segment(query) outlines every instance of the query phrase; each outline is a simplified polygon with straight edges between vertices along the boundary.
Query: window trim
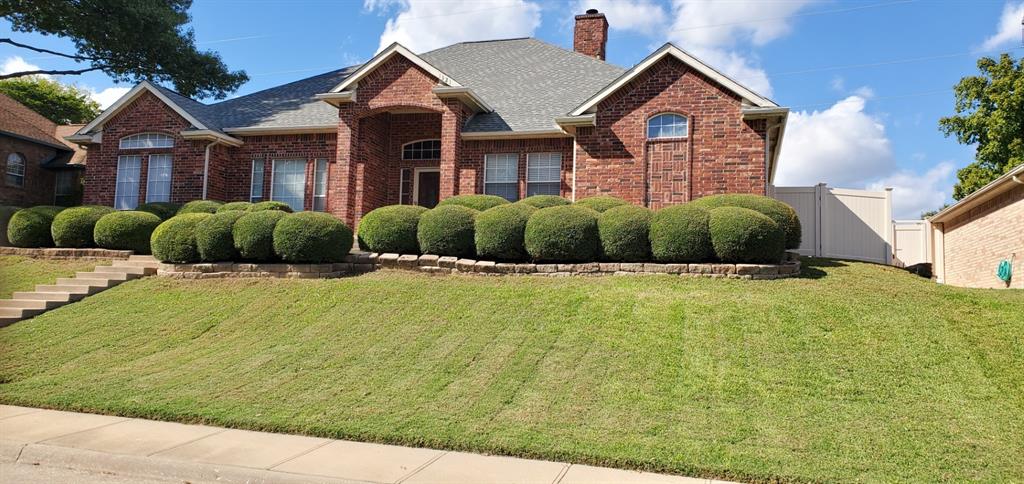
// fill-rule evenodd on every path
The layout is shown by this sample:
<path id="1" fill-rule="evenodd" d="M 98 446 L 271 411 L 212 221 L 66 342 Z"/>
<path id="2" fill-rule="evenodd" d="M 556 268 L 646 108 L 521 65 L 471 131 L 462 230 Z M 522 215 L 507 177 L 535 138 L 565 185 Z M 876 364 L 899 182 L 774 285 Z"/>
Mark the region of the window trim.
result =
<path id="1" fill-rule="evenodd" d="M 400 157 L 402 161 L 433 161 L 441 159 L 441 138 L 425 138 L 412 141 L 402 144 L 401 149 L 401 153 Z M 407 158 L 405 156 L 405 147 L 417 143 L 422 143 L 428 141 L 437 141 L 439 146 L 438 149 L 438 158 L 419 158 L 421 159 Z"/>
<path id="2" fill-rule="evenodd" d="M 27 175 L 27 159 L 24 154 L 17 152 L 10 152 L 5 159 L 5 178 L 4 182 L 6 186 L 17 188 L 24 188 Z M 12 173 L 11 169 L 12 163 L 12 158 L 16 158 L 18 163 L 20 163 L 21 173 Z M 7 178 L 12 176 L 20 178 L 20 184 L 10 184 Z"/>
<path id="3" fill-rule="evenodd" d="M 135 210 L 139 205 L 140 191 L 142 186 L 141 173 L 141 166 L 143 158 L 143 155 L 135 154 L 137 155 L 119 155 L 117 158 L 117 164 L 115 174 L 115 181 L 114 208 L 118 210 Z M 124 198 L 125 194 L 121 193 L 120 189 L 121 183 L 119 183 L 120 165 L 122 160 L 127 158 L 135 158 L 138 162 L 138 168 L 137 179 L 134 183 L 136 184 L 134 195 L 134 206 L 126 208 L 118 208 L 118 202 L 119 198 Z"/>
<path id="4" fill-rule="evenodd" d="M 253 183 L 256 166 L 261 166 L 261 177 L 259 189 L 259 195 L 258 197 L 260 202 L 264 201 L 263 190 L 265 183 L 265 160 L 261 159 L 253 159 L 250 171 L 250 188 L 249 203 L 256 203 L 253 198 L 257 198 L 254 194 L 254 187 Z"/>
<path id="5" fill-rule="evenodd" d="M 154 156 L 163 157 L 167 157 L 170 163 L 169 170 L 169 177 L 167 181 L 168 191 L 167 196 L 167 200 L 155 201 L 158 202 L 169 202 L 172 194 L 173 174 L 173 168 L 174 164 L 172 155 L 168 153 L 157 153 L 148 155 L 147 160 L 147 169 L 146 174 L 147 178 L 146 183 L 146 194 L 145 203 L 152 203 L 151 196 L 150 183 L 152 182 L 153 158 Z"/>
<path id="6" fill-rule="evenodd" d="M 172 149 L 175 145 L 174 137 L 165 133 L 157 132 L 141 132 L 119 138 L 118 150 L 136 150 L 159 149 Z M 156 135 L 165 138 L 170 141 L 170 146 L 143 146 L 125 147 L 124 144 L 127 140 L 138 138 L 145 135 Z"/>
<path id="7" fill-rule="evenodd" d="M 515 173 L 516 199 L 511 202 L 517 201 L 522 199 L 520 191 L 520 180 L 519 166 L 521 153 L 515 152 L 504 152 L 500 153 L 485 153 L 484 158 L 482 179 L 483 185 L 483 193 L 487 195 L 487 176 L 488 158 L 494 156 L 512 156 L 515 160 Z M 489 182 L 494 183 L 508 184 L 514 182 Z"/>
<path id="8" fill-rule="evenodd" d="M 327 212 L 327 197 L 329 181 L 328 177 L 330 164 L 328 158 L 314 158 L 313 163 L 313 172 L 312 203 L 311 207 L 312 211 L 318 211 Z M 317 191 L 319 186 L 319 182 L 317 178 L 322 170 L 324 176 L 323 185 L 323 195 L 317 195 Z M 323 207 L 319 211 L 316 207 L 318 197 L 323 199 Z M 320 162 L 323 162 L 323 170 L 319 169 Z"/>
<path id="9" fill-rule="evenodd" d="M 419 185 L 419 174 L 426 172 L 440 172 L 440 167 L 414 167 L 413 172 L 412 205 L 419 206 L 419 201 L 418 197 L 419 191 L 418 189 Z"/>
<path id="10" fill-rule="evenodd" d="M 555 180 L 539 181 L 533 181 L 532 183 L 539 184 L 549 184 L 558 183 L 558 192 L 557 196 L 561 196 L 562 190 L 562 152 L 548 151 L 550 152 L 539 152 L 527 153 L 525 180 L 526 193 L 529 197 L 529 187 L 531 183 L 530 174 L 530 158 L 534 155 L 538 155 L 557 156 L 558 160 L 558 166 L 557 177 Z"/>
<path id="11" fill-rule="evenodd" d="M 645 139 L 649 140 L 684 139 L 688 139 L 690 126 L 690 122 L 689 116 L 678 112 L 670 111 L 662 112 L 654 114 L 647 118 L 645 125 Z M 683 135 L 679 136 L 665 136 L 651 137 L 650 134 L 651 122 L 657 118 L 662 117 L 663 116 L 680 116 L 685 122 Z"/>
<path id="12" fill-rule="evenodd" d="M 302 210 L 305 210 L 305 192 L 306 186 L 305 169 L 309 162 L 306 160 L 299 158 L 284 158 L 280 159 L 272 159 L 271 182 L 269 200 L 274 202 L 274 180 L 276 172 L 276 164 L 278 161 L 285 162 L 298 162 L 303 163 L 304 170 L 302 193 Z"/>

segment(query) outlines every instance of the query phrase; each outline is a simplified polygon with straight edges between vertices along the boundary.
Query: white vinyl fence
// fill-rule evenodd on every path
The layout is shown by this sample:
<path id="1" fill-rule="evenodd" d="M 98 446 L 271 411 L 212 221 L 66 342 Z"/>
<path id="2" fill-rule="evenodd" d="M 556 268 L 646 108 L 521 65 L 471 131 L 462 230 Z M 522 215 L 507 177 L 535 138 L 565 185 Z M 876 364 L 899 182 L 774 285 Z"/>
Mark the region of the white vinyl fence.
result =
<path id="1" fill-rule="evenodd" d="M 929 238 L 930 232 L 930 224 L 924 220 L 906 220 L 904 221 L 894 221 L 894 264 L 900 266 L 909 266 L 921 263 L 931 262 Z"/>
<path id="2" fill-rule="evenodd" d="M 832 188 L 821 184 L 810 187 L 771 187 L 770 192 L 771 196 L 792 206 L 797 212 L 801 220 L 802 230 L 802 241 L 798 252 L 802 255 L 867 261 L 888 264 L 892 263 L 893 245 L 893 233 L 891 188 L 884 191 L 873 191 Z"/>

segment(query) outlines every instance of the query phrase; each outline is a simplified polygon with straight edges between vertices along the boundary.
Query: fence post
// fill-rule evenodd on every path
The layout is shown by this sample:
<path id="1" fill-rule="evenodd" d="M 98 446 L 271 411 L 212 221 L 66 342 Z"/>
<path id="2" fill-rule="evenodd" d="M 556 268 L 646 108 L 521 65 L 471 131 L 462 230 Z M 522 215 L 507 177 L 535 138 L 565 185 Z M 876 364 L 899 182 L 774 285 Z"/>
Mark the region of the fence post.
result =
<path id="1" fill-rule="evenodd" d="M 823 197 L 827 189 L 826 184 L 822 182 L 815 185 L 815 227 L 813 255 L 817 257 L 823 256 L 823 235 L 824 231 L 822 226 L 824 219 L 822 216 L 824 202 Z"/>
<path id="2" fill-rule="evenodd" d="M 888 222 L 886 225 L 886 248 L 885 261 L 886 265 L 892 265 L 894 253 L 894 225 L 892 215 L 892 194 L 893 188 L 887 187 L 885 190 L 885 211 Z"/>

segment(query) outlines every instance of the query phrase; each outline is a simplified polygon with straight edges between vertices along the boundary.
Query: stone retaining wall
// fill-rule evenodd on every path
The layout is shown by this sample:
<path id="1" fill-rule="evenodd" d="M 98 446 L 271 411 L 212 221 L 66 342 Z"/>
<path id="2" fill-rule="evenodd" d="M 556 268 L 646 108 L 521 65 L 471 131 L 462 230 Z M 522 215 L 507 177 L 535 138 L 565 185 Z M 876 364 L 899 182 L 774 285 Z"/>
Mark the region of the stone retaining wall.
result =
<path id="1" fill-rule="evenodd" d="M 480 261 L 447 256 L 361 253 L 352 253 L 343 263 L 325 264 L 279 264 L 231 263 L 161 264 L 157 275 L 181 278 L 269 277 L 286 278 L 333 278 L 369 272 L 380 268 L 415 271 L 436 274 L 464 273 L 482 275 L 582 276 L 656 274 L 671 274 L 684 276 L 747 279 L 777 279 L 797 276 L 800 272 L 800 262 L 797 254 L 789 253 L 783 264 L 739 264 L 707 263 L 695 264 L 619 263 L 599 262 L 568 264 L 503 263 L 491 261 Z"/>
<path id="2" fill-rule="evenodd" d="M 67 260 L 74 259 L 104 260 L 117 259 L 128 259 L 134 252 L 130 250 L 115 250 L 95 248 L 30 248 L 0 247 L 0 255 L 28 257 L 42 259 Z"/>

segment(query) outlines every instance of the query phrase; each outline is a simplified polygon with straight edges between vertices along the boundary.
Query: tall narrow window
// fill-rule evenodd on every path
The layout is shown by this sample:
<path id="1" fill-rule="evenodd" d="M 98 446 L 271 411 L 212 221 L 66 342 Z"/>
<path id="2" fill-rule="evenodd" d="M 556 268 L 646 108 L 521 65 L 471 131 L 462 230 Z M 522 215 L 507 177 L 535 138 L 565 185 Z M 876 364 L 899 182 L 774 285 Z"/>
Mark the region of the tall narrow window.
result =
<path id="1" fill-rule="evenodd" d="M 119 149 L 137 149 L 160 148 L 171 148 L 175 145 L 172 137 L 161 133 L 143 133 L 124 137 L 119 140 Z"/>
<path id="2" fill-rule="evenodd" d="M 485 156 L 484 181 L 484 193 L 500 196 L 510 201 L 518 201 L 518 154 L 489 154 Z"/>
<path id="3" fill-rule="evenodd" d="M 302 211 L 304 207 L 305 179 L 305 168 L 306 162 L 302 160 L 274 160 L 271 185 L 271 200 L 285 202 L 295 211 Z"/>
<path id="4" fill-rule="evenodd" d="M 140 182 L 140 174 L 142 157 L 137 155 L 130 156 L 120 156 L 118 160 L 115 189 L 114 207 L 119 210 L 133 210 L 138 206 Z"/>
<path id="5" fill-rule="evenodd" d="M 314 186 L 314 190 L 313 211 L 326 211 L 327 174 L 328 164 L 326 159 L 315 159 Z"/>
<path id="6" fill-rule="evenodd" d="M 440 140 L 423 140 L 408 143 L 403 145 L 402 160 L 436 160 L 441 158 L 441 144 Z"/>
<path id="7" fill-rule="evenodd" d="M 527 179 L 526 196 L 541 195 L 560 195 L 561 183 L 561 153 L 529 153 L 527 159 Z"/>
<path id="8" fill-rule="evenodd" d="M 264 168 L 264 160 L 255 160 L 252 162 L 251 179 L 250 202 L 255 203 L 263 201 Z"/>
<path id="9" fill-rule="evenodd" d="M 74 205 L 76 189 L 75 184 L 78 180 L 76 171 L 72 170 L 62 170 L 56 172 L 54 200 L 54 204 L 58 206 L 69 206 Z"/>
<path id="10" fill-rule="evenodd" d="M 170 201 L 171 178 L 172 166 L 172 158 L 170 154 L 157 154 L 149 156 L 149 162 L 147 174 L 147 185 L 146 202 L 166 202 Z"/>
<path id="11" fill-rule="evenodd" d="M 687 137 L 688 122 L 687 118 L 681 115 L 672 113 L 665 113 L 649 118 L 647 135 L 648 139 L 683 137 Z"/>
<path id="12" fill-rule="evenodd" d="M 6 163 L 6 184 L 9 186 L 20 187 L 24 187 L 25 171 L 26 167 L 25 158 L 19 153 L 11 153 L 7 156 Z"/>
<path id="13" fill-rule="evenodd" d="M 399 203 L 405 205 L 412 204 L 413 174 L 413 168 L 403 168 L 400 172 L 400 186 Z"/>

